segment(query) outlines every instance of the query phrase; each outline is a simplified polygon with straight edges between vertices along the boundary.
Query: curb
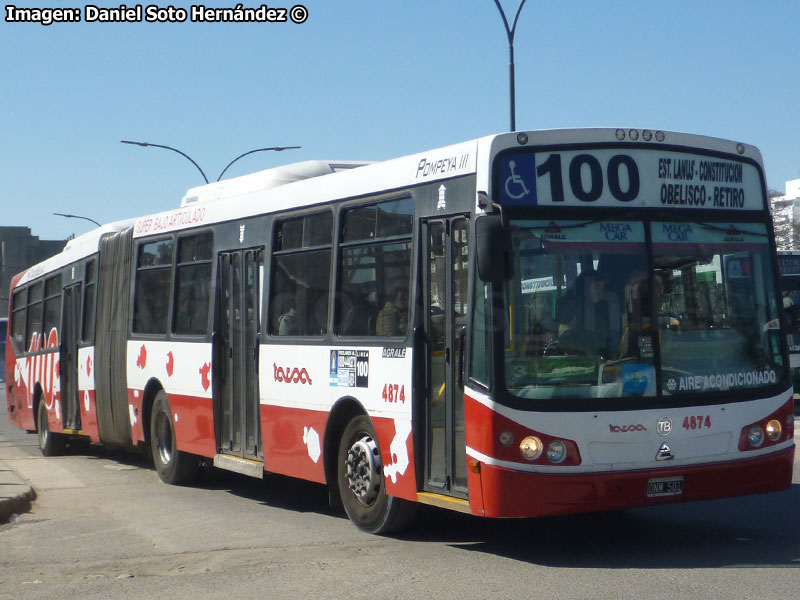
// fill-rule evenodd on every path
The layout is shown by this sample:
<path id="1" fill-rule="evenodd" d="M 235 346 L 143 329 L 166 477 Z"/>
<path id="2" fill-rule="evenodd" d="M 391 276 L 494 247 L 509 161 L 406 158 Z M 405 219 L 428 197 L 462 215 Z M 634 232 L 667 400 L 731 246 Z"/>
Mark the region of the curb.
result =
<path id="1" fill-rule="evenodd" d="M 4 524 L 8 522 L 12 515 L 27 512 L 30 508 L 32 503 L 36 498 L 36 493 L 30 486 L 20 480 L 12 471 L 8 470 L 3 473 L 2 480 L 0 484 L 0 524 Z M 14 495 L 5 494 L 13 488 Z"/>

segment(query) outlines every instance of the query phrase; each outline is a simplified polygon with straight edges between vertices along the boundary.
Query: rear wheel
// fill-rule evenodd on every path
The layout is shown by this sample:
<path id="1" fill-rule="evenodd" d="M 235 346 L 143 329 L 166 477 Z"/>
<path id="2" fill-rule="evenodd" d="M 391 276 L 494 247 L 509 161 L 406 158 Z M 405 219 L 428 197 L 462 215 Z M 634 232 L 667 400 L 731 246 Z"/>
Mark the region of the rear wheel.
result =
<path id="1" fill-rule="evenodd" d="M 37 420 L 37 430 L 40 448 L 43 456 L 47 457 L 61 455 L 66 447 L 67 439 L 63 434 L 54 433 L 50 432 L 49 428 L 47 410 L 44 400 L 41 400 L 38 405 Z"/>
<path id="2" fill-rule="evenodd" d="M 386 494 L 382 462 L 375 432 L 370 420 L 367 416 L 361 415 L 352 419 L 343 432 L 338 455 L 338 481 L 342 502 L 349 519 L 362 530 L 376 534 L 385 534 L 399 531 L 408 527 L 415 517 L 417 504 Z"/>
<path id="3" fill-rule="evenodd" d="M 156 395 L 153 405 L 151 420 L 150 442 L 155 468 L 161 480 L 169 484 L 179 484 L 186 483 L 194 479 L 199 468 L 199 458 L 194 455 L 177 450 L 173 422 L 173 418 L 166 393 L 161 389 Z"/>

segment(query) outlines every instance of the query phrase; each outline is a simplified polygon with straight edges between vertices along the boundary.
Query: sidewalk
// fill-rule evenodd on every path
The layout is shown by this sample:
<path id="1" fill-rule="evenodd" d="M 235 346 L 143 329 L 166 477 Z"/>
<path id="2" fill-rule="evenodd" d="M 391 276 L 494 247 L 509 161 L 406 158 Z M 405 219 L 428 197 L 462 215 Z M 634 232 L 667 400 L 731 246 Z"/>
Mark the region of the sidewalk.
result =
<path id="1" fill-rule="evenodd" d="M 35 491 L 0 460 L 0 524 L 6 523 L 13 514 L 28 511 L 31 503 L 36 497 Z"/>
<path id="2" fill-rule="evenodd" d="M 0 458 L 0 524 L 6 523 L 12 515 L 28 511 L 32 501 L 36 498 L 36 494 L 29 484 L 18 475 Z M 0 456 L 7 458 L 14 455 L 5 453 L 5 449 L 21 448 L 25 446 L 31 446 L 35 443 L 29 434 L 12 426 L 9 422 L 7 415 L 5 386 L 0 383 Z"/>

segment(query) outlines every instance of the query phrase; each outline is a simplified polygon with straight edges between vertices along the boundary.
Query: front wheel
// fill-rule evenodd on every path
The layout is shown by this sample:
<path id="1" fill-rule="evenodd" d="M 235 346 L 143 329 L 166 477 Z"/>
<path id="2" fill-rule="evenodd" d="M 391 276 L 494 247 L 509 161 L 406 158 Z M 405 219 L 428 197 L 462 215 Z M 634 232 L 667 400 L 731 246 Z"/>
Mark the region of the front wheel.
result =
<path id="1" fill-rule="evenodd" d="M 189 482 L 195 478 L 199 468 L 199 458 L 194 455 L 177 450 L 173 422 L 173 418 L 166 393 L 161 389 L 156 395 L 153 406 L 151 419 L 150 436 L 151 450 L 156 470 L 161 480 L 169 484 L 180 484 Z"/>
<path id="2" fill-rule="evenodd" d="M 37 420 L 37 430 L 40 449 L 43 456 L 48 457 L 61 455 L 65 449 L 67 440 L 63 434 L 53 433 L 49 430 L 47 410 L 44 400 L 41 400 L 38 405 Z"/>
<path id="3" fill-rule="evenodd" d="M 352 419 L 345 429 L 341 439 L 338 455 L 338 484 L 343 505 L 350 520 L 361 529 L 370 533 L 383 534 L 399 531 L 408 527 L 415 517 L 417 505 L 412 502 L 386 495 L 382 463 L 375 432 L 370 419 L 363 414 Z"/>

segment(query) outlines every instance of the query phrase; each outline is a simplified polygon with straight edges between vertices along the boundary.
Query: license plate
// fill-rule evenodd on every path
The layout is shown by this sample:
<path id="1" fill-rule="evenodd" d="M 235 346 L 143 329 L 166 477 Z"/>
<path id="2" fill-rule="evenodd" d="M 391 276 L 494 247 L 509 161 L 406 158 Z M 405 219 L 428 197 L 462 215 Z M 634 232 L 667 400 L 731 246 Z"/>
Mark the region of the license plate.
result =
<path id="1" fill-rule="evenodd" d="M 681 495 L 683 491 L 684 476 L 675 476 L 677 477 L 657 478 L 648 480 L 647 497 L 656 497 Z"/>

